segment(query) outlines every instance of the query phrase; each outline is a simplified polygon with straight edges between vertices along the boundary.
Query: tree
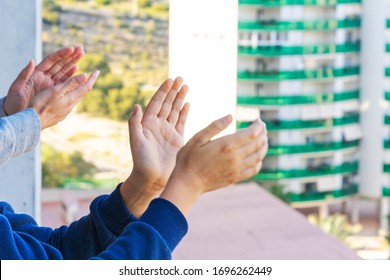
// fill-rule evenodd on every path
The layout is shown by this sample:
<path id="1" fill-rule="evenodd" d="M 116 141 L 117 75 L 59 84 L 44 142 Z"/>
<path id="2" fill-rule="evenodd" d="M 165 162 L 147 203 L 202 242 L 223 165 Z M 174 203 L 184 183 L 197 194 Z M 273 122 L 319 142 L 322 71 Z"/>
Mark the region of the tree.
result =
<path id="1" fill-rule="evenodd" d="M 42 172 L 43 186 L 47 188 L 49 187 L 51 188 L 60 187 L 66 178 L 70 177 L 74 177 L 85 178 L 89 176 L 96 171 L 96 167 L 91 163 L 85 161 L 80 152 L 67 153 L 61 152 L 56 150 L 50 146 L 46 145 L 42 145 Z"/>
<path id="2" fill-rule="evenodd" d="M 108 63 L 104 55 L 100 54 L 96 54 L 90 53 L 92 54 L 85 54 L 82 60 L 81 59 L 78 65 L 79 65 L 80 72 L 91 72 L 95 70 L 96 69 L 100 70 L 101 76 L 102 76 L 110 72 L 110 68 Z"/>

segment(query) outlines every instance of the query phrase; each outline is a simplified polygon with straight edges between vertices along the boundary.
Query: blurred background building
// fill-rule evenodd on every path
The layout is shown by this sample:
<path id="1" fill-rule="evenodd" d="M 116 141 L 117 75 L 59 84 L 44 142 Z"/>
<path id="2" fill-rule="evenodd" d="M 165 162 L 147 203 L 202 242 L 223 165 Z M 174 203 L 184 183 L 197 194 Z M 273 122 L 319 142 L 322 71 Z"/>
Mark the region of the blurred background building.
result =
<path id="1" fill-rule="evenodd" d="M 356 201 L 358 196 L 382 202 L 381 213 L 381 224 L 385 226 L 390 182 L 387 154 L 389 134 L 385 128 L 390 122 L 387 117 L 388 103 L 384 101 L 389 97 L 383 94 L 383 87 L 390 89 L 388 75 L 390 62 L 385 50 L 385 35 L 390 9 L 387 1 L 335 0 L 266 0 L 210 1 L 172 0 L 170 4 L 171 13 L 170 48 L 170 73 L 177 73 L 179 68 L 185 76 L 202 78 L 191 80 L 192 88 L 201 85 L 203 77 L 215 77 L 222 90 L 204 89 L 202 99 L 199 95 L 191 97 L 203 102 L 202 110 L 212 113 L 215 109 L 206 104 L 214 96 L 220 100 L 218 107 L 235 99 L 237 128 L 247 127 L 254 118 L 261 117 L 266 124 L 269 132 L 269 151 L 261 171 L 253 180 L 258 181 L 262 186 L 273 189 L 279 193 L 296 208 L 319 206 L 322 215 L 327 215 L 328 205 L 341 202 L 350 202 L 353 220 L 357 222 L 358 212 Z M 199 121 L 200 112 L 192 113 L 193 122 Z M 212 121 L 211 115 L 206 121 Z"/>

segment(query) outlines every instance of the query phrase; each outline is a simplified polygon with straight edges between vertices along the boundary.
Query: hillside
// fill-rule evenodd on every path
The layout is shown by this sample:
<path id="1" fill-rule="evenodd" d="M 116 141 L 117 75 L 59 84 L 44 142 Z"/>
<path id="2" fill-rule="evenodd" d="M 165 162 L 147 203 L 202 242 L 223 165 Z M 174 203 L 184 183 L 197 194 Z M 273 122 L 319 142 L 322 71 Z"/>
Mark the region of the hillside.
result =
<path id="1" fill-rule="evenodd" d="M 90 72 L 94 69 L 101 69 L 101 74 L 92 92 L 88 94 L 70 117 L 58 126 L 47 130 L 42 134 L 43 152 L 43 179 L 45 187 L 55 187 L 62 185 L 71 177 L 76 177 L 80 180 L 99 179 L 123 179 L 131 170 L 131 156 L 129 150 L 127 126 L 125 122 L 131 113 L 135 102 L 144 106 L 157 87 L 168 75 L 168 8 L 167 1 L 149 1 L 95 0 L 87 1 L 57 0 L 43 0 L 43 56 L 65 46 L 83 45 L 86 53 L 79 65 L 81 72 Z"/>

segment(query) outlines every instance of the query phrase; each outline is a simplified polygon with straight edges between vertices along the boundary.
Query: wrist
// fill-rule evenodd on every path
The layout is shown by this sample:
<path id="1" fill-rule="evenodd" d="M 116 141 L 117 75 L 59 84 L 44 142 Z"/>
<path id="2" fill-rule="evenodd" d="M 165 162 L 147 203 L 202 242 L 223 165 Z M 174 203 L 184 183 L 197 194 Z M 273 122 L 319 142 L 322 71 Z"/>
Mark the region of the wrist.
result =
<path id="1" fill-rule="evenodd" d="M 136 172 L 132 172 L 131 174 L 122 185 L 120 189 L 121 196 L 125 203 L 128 209 L 134 216 L 139 217 L 143 214 L 149 205 L 152 200 L 157 196 L 161 189 L 153 183 L 147 181 L 140 176 L 137 175 Z"/>
<path id="2" fill-rule="evenodd" d="M 195 180 L 191 180 L 185 173 L 178 171 L 174 171 L 169 180 L 166 187 L 162 193 L 160 197 L 169 201 L 177 207 L 181 211 L 184 216 L 187 216 L 194 203 L 196 202 L 203 193 L 200 183 Z"/>

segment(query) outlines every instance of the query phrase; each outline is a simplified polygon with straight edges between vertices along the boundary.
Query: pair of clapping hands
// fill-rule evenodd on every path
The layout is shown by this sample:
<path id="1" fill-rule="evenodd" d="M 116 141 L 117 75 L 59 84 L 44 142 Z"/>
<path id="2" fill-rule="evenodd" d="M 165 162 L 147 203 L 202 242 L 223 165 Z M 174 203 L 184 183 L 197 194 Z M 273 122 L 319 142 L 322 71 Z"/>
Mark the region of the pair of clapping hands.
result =
<path id="1" fill-rule="evenodd" d="M 251 177 L 260 171 L 268 147 L 267 132 L 264 123 L 257 119 L 252 125 L 233 134 L 213 140 L 211 139 L 230 125 L 232 121 L 231 114 L 213 122 L 207 127 L 199 132 L 183 146 L 184 129 L 190 105 L 184 102 L 189 87 L 183 84 L 183 79 L 179 77 L 174 80 L 168 79 L 159 88 L 147 106 L 144 113 L 139 105 L 135 106 L 129 121 L 130 143 L 134 166 L 130 175 L 121 186 L 120 192 L 129 211 L 136 216 L 142 215 L 152 199 L 158 195 L 174 204 L 186 215 L 194 203 L 203 193 L 214 190 Z M 65 118 L 84 95 L 90 92 L 100 72 L 95 70 L 88 78 L 86 74 L 74 75 L 78 70 L 77 63 L 84 53 L 82 47 L 71 47 L 62 49 L 48 56 L 36 67 L 32 60 L 19 75 L 11 87 L 3 105 L 6 114 L 11 115 L 28 108 L 32 108 L 39 114 L 42 129 L 52 126 Z"/>

